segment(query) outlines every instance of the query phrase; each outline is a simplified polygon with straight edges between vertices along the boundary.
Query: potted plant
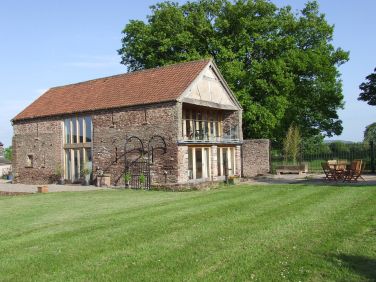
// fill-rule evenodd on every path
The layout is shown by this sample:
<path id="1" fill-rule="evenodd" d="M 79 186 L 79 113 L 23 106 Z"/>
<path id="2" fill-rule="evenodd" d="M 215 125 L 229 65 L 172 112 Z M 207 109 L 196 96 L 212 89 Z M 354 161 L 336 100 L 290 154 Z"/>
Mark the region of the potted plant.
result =
<path id="1" fill-rule="evenodd" d="M 228 179 L 228 184 L 233 185 L 238 184 L 240 181 L 240 176 L 238 175 L 231 175 L 233 176 L 229 176 Z"/>
<path id="2" fill-rule="evenodd" d="M 129 184 L 131 180 L 132 176 L 130 172 L 129 171 L 125 173 L 123 177 L 124 178 L 124 182 L 127 188 L 128 186 L 129 188 Z"/>
<path id="3" fill-rule="evenodd" d="M 83 178 L 83 184 L 84 186 L 88 186 L 90 181 L 90 176 L 91 172 L 89 168 L 82 168 L 81 170 L 81 174 Z"/>
<path id="4" fill-rule="evenodd" d="M 58 165 L 55 170 L 55 174 L 57 179 L 57 184 L 62 185 L 66 184 L 65 183 L 65 181 L 63 175 L 63 170 L 61 166 L 59 165 Z"/>

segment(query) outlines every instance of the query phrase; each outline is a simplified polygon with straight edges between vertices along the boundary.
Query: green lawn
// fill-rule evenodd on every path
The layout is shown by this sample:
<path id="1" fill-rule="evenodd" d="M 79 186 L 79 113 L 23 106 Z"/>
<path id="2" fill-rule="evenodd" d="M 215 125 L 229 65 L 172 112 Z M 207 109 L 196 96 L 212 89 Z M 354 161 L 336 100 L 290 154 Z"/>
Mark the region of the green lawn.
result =
<path id="1" fill-rule="evenodd" d="M 244 280 L 261 281 L 374 281 L 376 277 L 376 187 L 341 187 L 293 185 L 255 186 L 241 186 L 201 192 L 109 191 L 41 194 L 0 198 L 0 281 L 102 280 L 113 281 L 185 281 L 240 281 Z"/>

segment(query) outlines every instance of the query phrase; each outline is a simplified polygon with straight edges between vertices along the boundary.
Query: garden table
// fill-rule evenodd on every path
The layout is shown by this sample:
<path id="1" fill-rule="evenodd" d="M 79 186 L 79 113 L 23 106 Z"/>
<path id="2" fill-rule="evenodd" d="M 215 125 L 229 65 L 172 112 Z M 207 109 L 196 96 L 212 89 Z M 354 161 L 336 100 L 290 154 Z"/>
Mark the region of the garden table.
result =
<path id="1" fill-rule="evenodd" d="M 348 166 L 348 164 L 346 163 L 338 163 L 336 164 L 330 164 L 330 166 L 333 170 L 334 174 L 333 176 L 333 180 L 335 180 L 335 181 L 344 179 L 344 176 L 347 170 Z"/>

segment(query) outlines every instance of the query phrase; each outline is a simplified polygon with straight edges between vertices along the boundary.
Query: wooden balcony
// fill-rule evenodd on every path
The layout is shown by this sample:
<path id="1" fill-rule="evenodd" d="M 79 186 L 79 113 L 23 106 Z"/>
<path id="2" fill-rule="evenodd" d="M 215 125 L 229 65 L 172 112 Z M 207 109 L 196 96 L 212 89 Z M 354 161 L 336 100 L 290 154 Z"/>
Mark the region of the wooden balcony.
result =
<path id="1" fill-rule="evenodd" d="M 222 122 L 216 121 L 205 120 L 183 119 L 182 124 L 182 130 L 180 142 L 183 143 L 240 143 L 239 134 L 239 126 L 229 127 L 224 127 Z"/>

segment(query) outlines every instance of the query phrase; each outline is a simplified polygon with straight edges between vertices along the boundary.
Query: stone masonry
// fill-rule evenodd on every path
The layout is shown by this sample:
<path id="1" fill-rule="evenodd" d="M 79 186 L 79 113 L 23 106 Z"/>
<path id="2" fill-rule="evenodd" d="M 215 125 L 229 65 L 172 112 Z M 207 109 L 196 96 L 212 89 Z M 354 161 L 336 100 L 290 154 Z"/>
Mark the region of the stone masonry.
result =
<path id="1" fill-rule="evenodd" d="M 18 183 L 44 184 L 52 181 L 58 167 L 63 165 L 63 127 L 62 120 L 58 118 L 51 118 L 49 119 L 40 119 L 24 122 L 18 122 L 13 124 L 14 131 L 13 142 L 13 157 L 12 164 L 14 177 L 13 182 Z"/>
<path id="2" fill-rule="evenodd" d="M 153 184 L 176 183 L 178 176 L 178 149 L 177 144 L 178 122 L 178 116 L 176 103 L 172 103 L 156 104 L 148 106 L 133 107 L 114 111 L 106 111 L 92 115 L 93 123 L 93 165 L 94 179 L 99 170 L 111 175 L 111 185 L 125 185 L 122 177 L 124 170 L 124 146 L 126 138 L 136 136 L 142 140 L 147 151 L 148 141 L 154 135 L 159 135 L 163 137 L 167 146 L 167 151 L 165 155 L 160 152 L 155 152 L 155 161 L 151 167 Z M 136 141 L 128 145 L 137 147 Z"/>
<path id="3" fill-rule="evenodd" d="M 242 151 L 243 173 L 243 177 L 253 177 L 260 174 L 265 174 L 270 172 L 270 141 L 267 139 L 256 139 L 252 140 L 243 140 Z"/>

